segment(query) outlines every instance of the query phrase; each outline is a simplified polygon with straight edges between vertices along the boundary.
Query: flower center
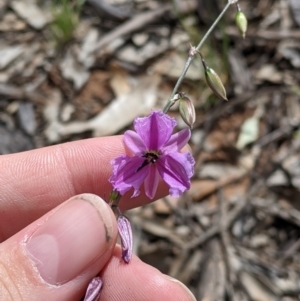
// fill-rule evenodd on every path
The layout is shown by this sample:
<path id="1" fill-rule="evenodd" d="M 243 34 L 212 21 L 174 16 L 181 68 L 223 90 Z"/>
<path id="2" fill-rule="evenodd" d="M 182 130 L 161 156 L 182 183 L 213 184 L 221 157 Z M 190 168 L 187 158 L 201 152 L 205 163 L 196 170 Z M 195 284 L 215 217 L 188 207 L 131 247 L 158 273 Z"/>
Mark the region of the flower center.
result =
<path id="1" fill-rule="evenodd" d="M 146 153 L 141 156 L 145 158 L 145 159 L 141 166 L 135 171 L 137 172 L 147 165 L 151 163 L 154 164 L 159 158 L 159 154 L 160 156 L 159 152 L 155 151 L 147 151 Z"/>
<path id="2" fill-rule="evenodd" d="M 143 155 L 141 156 L 146 158 L 145 162 L 146 161 L 148 161 L 148 163 L 154 163 L 158 160 L 159 156 L 159 153 L 155 151 L 148 151 Z"/>

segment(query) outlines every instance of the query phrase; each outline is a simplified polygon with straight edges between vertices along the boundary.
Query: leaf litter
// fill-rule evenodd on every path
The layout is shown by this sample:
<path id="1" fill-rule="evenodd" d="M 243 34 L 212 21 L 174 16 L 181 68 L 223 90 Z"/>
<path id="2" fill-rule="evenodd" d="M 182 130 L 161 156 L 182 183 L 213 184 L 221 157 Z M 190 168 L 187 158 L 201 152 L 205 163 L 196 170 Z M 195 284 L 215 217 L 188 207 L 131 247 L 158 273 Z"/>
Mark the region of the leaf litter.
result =
<path id="1" fill-rule="evenodd" d="M 196 171 L 190 191 L 178 200 L 167 197 L 147 206 L 128 211 L 134 230 L 135 252 L 145 261 L 185 283 L 199 300 L 278 300 L 291 301 L 299 299 L 300 289 L 300 172 L 300 140 L 299 37 L 299 1 L 262 0 L 246 1 L 241 0 L 240 5 L 249 21 L 246 39 L 242 39 L 235 25 L 233 9 L 227 12 L 221 26 L 215 30 L 203 49 L 206 62 L 218 72 L 227 90 L 228 102 L 220 101 L 207 89 L 200 59 L 196 59 L 181 88 L 195 104 L 197 117 L 192 132 L 191 149 L 196 160 Z M 189 48 L 189 42 L 198 41 L 213 21 L 224 1 L 212 6 L 210 0 L 181 2 L 175 11 L 170 4 L 154 0 L 146 1 L 87 1 L 81 8 L 78 25 L 70 39 L 60 48 L 51 33 L 51 1 L 15 0 L 1 3 L 0 33 L 2 38 L 0 48 L 0 154 L 12 153 L 62 142 L 98 136 L 120 134 L 129 127 L 136 116 L 147 115 L 151 110 L 160 108 L 170 94 Z M 173 107 L 169 114 L 178 119 L 178 107 Z"/>

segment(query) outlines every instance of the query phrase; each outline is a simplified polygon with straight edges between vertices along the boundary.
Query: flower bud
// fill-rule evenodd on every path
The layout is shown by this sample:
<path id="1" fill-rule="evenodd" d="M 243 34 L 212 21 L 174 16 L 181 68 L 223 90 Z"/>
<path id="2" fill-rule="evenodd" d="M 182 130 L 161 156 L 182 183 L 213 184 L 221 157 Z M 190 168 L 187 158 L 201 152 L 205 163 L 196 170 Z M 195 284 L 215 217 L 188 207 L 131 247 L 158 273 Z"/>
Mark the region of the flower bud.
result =
<path id="1" fill-rule="evenodd" d="M 123 215 L 120 215 L 117 220 L 117 224 L 120 237 L 121 241 L 122 254 L 122 258 L 125 263 L 129 263 L 131 259 L 132 255 L 133 244 L 132 231 L 131 225 L 129 220 Z"/>
<path id="2" fill-rule="evenodd" d="M 240 11 L 239 10 L 236 14 L 235 21 L 236 19 L 236 24 L 239 30 L 242 35 L 242 36 L 244 39 L 246 34 L 247 28 L 247 26 L 248 22 L 246 17 L 244 13 Z"/>
<path id="3" fill-rule="evenodd" d="M 100 293 L 103 283 L 100 277 L 94 277 L 90 282 L 86 291 L 86 294 L 84 298 L 84 301 L 97 301 L 99 297 Z"/>
<path id="4" fill-rule="evenodd" d="M 205 70 L 205 75 L 207 83 L 216 96 L 217 96 L 222 99 L 227 101 L 226 91 L 224 87 L 220 78 L 214 70 L 206 65 L 203 60 L 202 60 Z"/>
<path id="5" fill-rule="evenodd" d="M 195 110 L 194 106 L 192 102 L 188 97 L 184 96 L 182 96 L 179 100 L 179 110 L 181 117 L 186 124 L 191 128 L 192 128 L 196 118 Z"/>

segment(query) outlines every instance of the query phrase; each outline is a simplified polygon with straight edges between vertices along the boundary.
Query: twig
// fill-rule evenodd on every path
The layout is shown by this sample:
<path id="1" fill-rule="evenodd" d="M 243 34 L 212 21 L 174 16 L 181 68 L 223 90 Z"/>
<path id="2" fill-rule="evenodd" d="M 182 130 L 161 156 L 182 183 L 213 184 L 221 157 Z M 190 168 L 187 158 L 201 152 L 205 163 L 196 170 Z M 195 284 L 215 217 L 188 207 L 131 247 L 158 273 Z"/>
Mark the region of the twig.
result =
<path id="1" fill-rule="evenodd" d="M 218 199 L 220 214 L 220 223 L 221 231 L 220 231 L 222 242 L 225 248 L 226 252 L 228 251 L 230 243 L 230 239 L 228 233 L 228 226 L 227 228 L 228 220 L 228 208 L 229 202 L 224 199 L 224 194 L 223 189 L 219 189 L 218 194 Z"/>
<path id="2" fill-rule="evenodd" d="M 130 17 L 130 13 L 129 11 L 127 12 L 123 10 L 122 9 L 109 4 L 105 1 L 101 0 L 87 0 L 86 2 L 90 4 L 91 6 L 95 8 L 95 10 L 99 12 L 103 15 L 111 17 L 118 20 L 122 20 L 126 19 Z"/>
<path id="3" fill-rule="evenodd" d="M 256 142 L 256 145 L 262 148 L 271 143 L 272 142 L 274 142 L 282 138 L 291 134 L 294 130 L 300 126 L 300 124 L 296 124 L 298 125 L 288 125 L 284 127 L 279 128 L 275 130 L 264 136 Z"/>
<path id="4" fill-rule="evenodd" d="M 300 213 L 298 210 L 291 208 L 293 209 L 284 209 L 273 203 L 268 203 L 263 199 L 257 198 L 253 198 L 255 199 L 252 199 L 251 203 L 254 207 L 258 208 L 263 211 L 264 211 L 268 214 L 279 217 L 280 218 L 296 225 L 300 228 Z"/>
<path id="5" fill-rule="evenodd" d="M 204 243 L 222 231 L 222 227 L 224 227 L 227 229 L 229 228 L 239 215 L 242 210 L 243 210 L 247 203 L 247 199 L 245 198 L 246 199 L 241 199 L 240 201 L 228 216 L 227 220 L 226 225 L 222 225 L 219 223 L 215 225 L 202 235 L 188 243 L 184 246 L 184 250 L 189 250 L 195 248 Z"/>
<path id="6" fill-rule="evenodd" d="M 299 29 L 297 30 L 260 30 L 256 31 L 250 30 L 247 31 L 247 38 L 253 38 L 257 40 L 258 38 L 268 40 L 273 40 L 292 39 L 296 39 L 296 40 L 300 39 L 300 31 Z M 225 30 L 226 34 L 230 36 L 238 37 L 241 35 L 235 27 L 227 27 Z"/>
<path id="7" fill-rule="evenodd" d="M 235 285 L 236 285 L 238 281 L 236 272 L 238 271 L 233 267 L 232 262 L 233 259 L 238 260 L 235 255 L 235 250 L 232 244 L 228 229 L 230 228 L 226 226 L 228 223 L 228 216 L 229 202 L 224 199 L 223 189 L 220 189 L 218 195 L 219 204 L 220 212 L 220 225 L 221 229 L 220 234 L 223 247 L 224 258 L 226 270 L 226 290 L 228 295 L 233 299 L 235 289 Z"/>
<path id="8" fill-rule="evenodd" d="M 142 13 L 123 23 L 115 29 L 111 31 L 102 37 L 102 39 L 95 45 L 94 50 L 94 51 L 98 51 L 114 40 L 120 37 L 133 32 L 139 29 L 144 27 L 147 24 L 152 22 L 156 19 L 162 16 L 168 11 L 171 9 L 171 5 L 167 4 L 159 8 L 159 9 Z"/>
<path id="9" fill-rule="evenodd" d="M 21 99 L 25 99 L 27 98 L 31 100 L 36 103 L 38 103 L 43 102 L 45 97 L 41 94 L 37 92 L 33 91 L 31 91 L 28 89 L 15 86 L 7 84 L 0 84 L 0 95 L 10 98 Z"/>
<path id="10" fill-rule="evenodd" d="M 163 16 L 167 12 L 172 10 L 172 4 L 167 4 L 155 10 L 142 13 L 123 23 L 120 26 L 103 36 L 101 40 L 95 45 L 94 50 L 95 52 L 100 50 L 114 40 L 120 37 L 131 33 L 144 27 L 148 24 Z M 196 1 L 191 1 L 188 6 L 183 3 L 178 3 L 179 10 L 185 13 L 195 8 L 197 4 Z"/>
<path id="11" fill-rule="evenodd" d="M 286 259 L 291 257 L 296 253 L 299 251 L 300 247 L 300 239 L 298 239 L 284 251 L 282 255 L 284 259 Z"/>

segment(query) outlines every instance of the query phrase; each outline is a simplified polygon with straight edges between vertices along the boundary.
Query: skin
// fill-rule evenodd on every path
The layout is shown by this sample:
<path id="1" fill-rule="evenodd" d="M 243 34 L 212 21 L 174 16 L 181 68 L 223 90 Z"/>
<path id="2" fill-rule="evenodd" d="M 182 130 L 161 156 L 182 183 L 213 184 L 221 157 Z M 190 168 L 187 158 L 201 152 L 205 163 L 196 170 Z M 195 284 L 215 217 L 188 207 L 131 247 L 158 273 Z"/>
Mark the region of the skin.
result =
<path id="1" fill-rule="evenodd" d="M 108 181 L 112 168 L 109 162 L 117 156 L 126 153 L 123 145 L 121 136 L 96 138 L 53 146 L 16 154 L 0 156 L 0 242 L 0 300 L 3 290 L 5 295 L 4 299 L 8 301 L 45 300 L 59 300 L 63 301 L 72 300 L 80 300 L 83 296 L 88 283 L 94 275 L 100 274 L 105 284 L 101 293 L 100 300 L 140 300 L 195 300 L 181 283 L 162 274 L 152 267 L 147 265 L 134 256 L 130 264 L 126 265 L 120 261 L 120 247 L 115 244 L 117 236 L 117 230 L 115 221 L 111 233 L 111 238 L 100 258 L 84 271 L 80 271 L 77 277 L 61 285 L 53 287 L 41 279 L 29 258 L 23 251 L 24 237 L 30 236 L 40 225 L 46 222 L 70 198 L 83 193 L 95 194 L 107 200 L 112 188 Z M 119 204 L 123 211 L 152 202 L 142 192 L 138 198 L 130 199 L 131 192 L 124 196 Z M 155 199 L 168 194 L 168 188 L 164 183 L 160 183 Z"/>

